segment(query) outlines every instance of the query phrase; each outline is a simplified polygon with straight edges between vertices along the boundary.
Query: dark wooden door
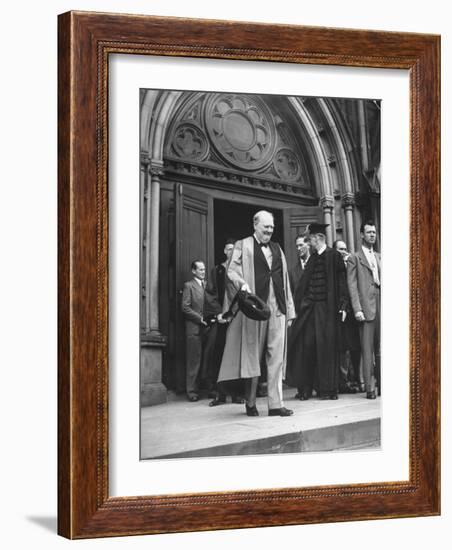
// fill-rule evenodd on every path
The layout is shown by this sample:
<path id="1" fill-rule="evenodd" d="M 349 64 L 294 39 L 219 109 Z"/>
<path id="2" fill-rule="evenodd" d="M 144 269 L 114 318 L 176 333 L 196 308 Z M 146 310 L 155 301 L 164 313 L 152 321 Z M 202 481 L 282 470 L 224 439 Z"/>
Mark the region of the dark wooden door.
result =
<path id="1" fill-rule="evenodd" d="M 194 260 L 203 260 L 206 266 L 206 273 L 209 273 L 214 264 L 213 198 L 207 194 L 194 189 L 187 185 L 178 184 L 175 188 L 176 220 L 176 296 L 178 297 L 176 307 L 175 348 L 173 357 L 175 357 L 175 374 L 176 390 L 180 392 L 185 391 L 185 327 L 184 317 L 181 310 L 181 299 L 184 282 L 192 279 L 191 264 Z"/>

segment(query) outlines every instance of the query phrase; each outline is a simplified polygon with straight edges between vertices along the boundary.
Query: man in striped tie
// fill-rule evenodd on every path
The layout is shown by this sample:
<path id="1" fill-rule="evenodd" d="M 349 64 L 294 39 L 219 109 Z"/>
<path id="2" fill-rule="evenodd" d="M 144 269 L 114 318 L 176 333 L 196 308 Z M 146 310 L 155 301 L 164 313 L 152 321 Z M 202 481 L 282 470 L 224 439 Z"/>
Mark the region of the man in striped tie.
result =
<path id="1" fill-rule="evenodd" d="M 376 399 L 375 380 L 378 387 L 378 392 L 381 396 L 380 357 L 380 299 L 381 277 L 381 265 L 380 254 L 374 250 L 377 237 L 376 227 L 374 221 L 368 220 L 361 225 L 361 235 L 362 245 L 358 251 L 351 256 L 347 264 L 347 279 L 351 303 L 355 317 L 360 325 L 360 334 L 363 365 L 363 375 L 366 388 L 366 398 L 371 399 Z"/>

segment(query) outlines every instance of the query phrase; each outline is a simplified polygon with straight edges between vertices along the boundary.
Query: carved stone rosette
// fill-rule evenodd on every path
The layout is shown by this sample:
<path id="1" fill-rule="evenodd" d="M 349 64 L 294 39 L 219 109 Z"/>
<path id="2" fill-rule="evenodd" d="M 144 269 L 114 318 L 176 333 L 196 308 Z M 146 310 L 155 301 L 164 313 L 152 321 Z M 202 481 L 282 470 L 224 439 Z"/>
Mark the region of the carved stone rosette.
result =
<path id="1" fill-rule="evenodd" d="M 278 175 L 282 180 L 289 181 L 295 181 L 299 179 L 300 173 L 300 165 L 299 161 L 293 151 L 287 148 L 283 148 L 278 151 L 275 155 L 274 162 L 273 164 Z"/>
<path id="2" fill-rule="evenodd" d="M 273 117 L 265 103 L 256 96 L 249 96 L 241 94 L 216 93 L 212 95 L 206 103 L 205 108 L 205 125 L 211 141 L 215 149 L 225 162 L 242 170 L 253 170 L 260 169 L 269 164 L 272 160 L 276 144 L 276 130 Z"/>
<path id="3" fill-rule="evenodd" d="M 174 152 L 178 157 L 189 160 L 202 161 L 207 157 L 209 150 L 207 139 L 202 130 L 192 123 L 185 122 L 179 125 L 176 130 L 173 139 L 172 148 Z"/>

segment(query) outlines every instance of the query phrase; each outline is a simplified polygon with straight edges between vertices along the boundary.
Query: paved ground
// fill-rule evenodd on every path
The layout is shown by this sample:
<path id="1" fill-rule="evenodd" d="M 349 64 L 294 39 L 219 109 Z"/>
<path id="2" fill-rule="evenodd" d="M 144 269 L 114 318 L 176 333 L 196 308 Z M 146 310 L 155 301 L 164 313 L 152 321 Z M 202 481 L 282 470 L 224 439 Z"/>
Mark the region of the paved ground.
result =
<path id="1" fill-rule="evenodd" d="M 209 456 L 225 456 L 229 455 L 354 449 L 359 448 L 378 448 L 380 443 L 380 398 L 373 400 L 365 400 L 365 394 L 340 395 L 338 401 L 321 401 L 315 398 L 304 402 L 293 399 L 295 391 L 285 389 L 285 405 L 295 411 L 292 417 L 267 417 L 267 398 L 259 398 L 257 402 L 260 417 L 246 417 L 244 405 L 230 403 L 212 408 L 208 406 L 210 400 L 204 399 L 192 404 L 181 397 L 162 405 L 143 408 L 141 414 L 141 459 L 154 458 Z"/>

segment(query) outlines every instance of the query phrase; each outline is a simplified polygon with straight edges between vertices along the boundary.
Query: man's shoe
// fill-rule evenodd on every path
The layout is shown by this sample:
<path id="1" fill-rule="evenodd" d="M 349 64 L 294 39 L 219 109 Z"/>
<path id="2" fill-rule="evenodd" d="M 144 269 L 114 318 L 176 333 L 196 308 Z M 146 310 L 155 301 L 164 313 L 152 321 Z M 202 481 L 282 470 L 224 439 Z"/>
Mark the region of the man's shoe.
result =
<path id="1" fill-rule="evenodd" d="M 337 400 L 338 398 L 338 397 L 337 393 L 330 394 L 326 393 L 327 394 L 320 394 L 319 397 L 320 400 Z"/>
<path id="2" fill-rule="evenodd" d="M 376 395 L 375 391 L 370 391 L 366 393 L 366 398 L 369 399 L 376 399 Z"/>
<path id="3" fill-rule="evenodd" d="M 245 399 L 243 397 L 237 396 L 232 396 L 232 403 L 237 404 L 241 404 L 245 403 Z"/>
<path id="4" fill-rule="evenodd" d="M 282 408 L 270 409 L 269 408 L 268 415 L 271 416 L 278 416 L 285 417 L 293 415 L 293 410 L 288 409 L 284 407 L 280 407 Z"/>
<path id="5" fill-rule="evenodd" d="M 209 406 L 212 407 L 218 406 L 226 403 L 226 398 L 215 397 L 210 403 L 209 401 Z"/>
<path id="6" fill-rule="evenodd" d="M 193 402 L 197 402 L 199 400 L 199 396 L 197 395 L 192 395 L 188 396 L 188 401 Z"/>
<path id="7" fill-rule="evenodd" d="M 246 412 L 247 416 L 259 416 L 259 413 L 255 405 L 251 407 L 249 407 L 246 403 Z"/>
<path id="8" fill-rule="evenodd" d="M 354 394 L 358 391 L 356 387 L 349 385 L 343 386 L 345 387 L 340 388 L 339 393 L 346 394 Z"/>
<path id="9" fill-rule="evenodd" d="M 306 391 L 302 391 L 301 393 L 299 390 L 295 396 L 295 399 L 300 399 L 298 400 L 304 401 L 310 399 L 311 395 L 307 392 Z"/>

